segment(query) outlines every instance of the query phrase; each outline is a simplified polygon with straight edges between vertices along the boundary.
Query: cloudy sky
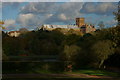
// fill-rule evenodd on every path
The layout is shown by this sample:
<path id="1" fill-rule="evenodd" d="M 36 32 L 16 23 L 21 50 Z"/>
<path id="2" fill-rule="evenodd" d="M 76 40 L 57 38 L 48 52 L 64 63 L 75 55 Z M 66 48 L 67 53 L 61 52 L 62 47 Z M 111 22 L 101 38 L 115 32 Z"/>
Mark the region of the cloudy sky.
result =
<path id="1" fill-rule="evenodd" d="M 117 2 L 2 2 L 2 7 L 1 6 L 0 8 L 2 8 L 2 21 L 3 20 L 5 21 L 5 25 L 4 25 L 8 31 L 13 30 L 17 30 L 24 27 L 28 29 L 34 29 L 39 26 L 43 24 L 56 24 L 60 25 L 75 24 L 75 18 L 80 17 L 85 17 L 85 21 L 86 23 L 90 23 L 96 25 L 97 28 L 97 24 L 101 21 L 103 21 L 106 26 L 109 27 L 110 27 L 116 24 L 116 22 L 114 18 L 113 11 L 114 13 L 117 9 Z"/>

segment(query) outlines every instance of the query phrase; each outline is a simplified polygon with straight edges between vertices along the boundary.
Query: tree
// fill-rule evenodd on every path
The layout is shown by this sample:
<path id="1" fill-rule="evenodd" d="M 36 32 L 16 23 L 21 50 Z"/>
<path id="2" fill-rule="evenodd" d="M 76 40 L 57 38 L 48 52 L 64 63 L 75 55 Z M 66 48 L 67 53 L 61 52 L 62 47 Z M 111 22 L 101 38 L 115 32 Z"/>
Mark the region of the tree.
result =
<path id="1" fill-rule="evenodd" d="M 108 40 L 102 40 L 104 41 L 99 41 L 95 44 L 92 46 L 92 49 L 95 61 L 97 61 L 99 65 L 99 67 L 100 69 L 106 59 L 108 58 L 108 56 L 114 53 L 114 50 L 112 41 Z"/>
<path id="2" fill-rule="evenodd" d="M 63 43 L 64 44 L 70 45 L 77 44 L 77 43 L 79 40 L 79 39 L 81 36 L 74 34 L 69 34 L 71 35 L 66 35 L 64 40 Z"/>
<path id="3" fill-rule="evenodd" d="M 103 20 L 102 22 L 101 20 L 98 24 L 99 28 L 102 29 L 105 27 Z"/>
<path id="4" fill-rule="evenodd" d="M 24 28 L 20 28 L 22 29 L 19 29 L 20 33 L 24 33 L 28 32 L 28 29 Z"/>
<path id="5" fill-rule="evenodd" d="M 3 61 L 8 60 L 9 60 L 9 58 L 4 52 L 3 50 L 2 52 L 2 59 Z"/>
<path id="6" fill-rule="evenodd" d="M 68 69 L 71 64 L 71 68 L 74 63 L 74 61 L 78 54 L 80 50 L 80 47 L 79 47 L 75 45 L 69 45 L 71 46 L 66 45 L 65 44 L 64 49 L 62 56 L 64 58 L 65 64 L 65 65 L 68 67 L 64 69 Z M 72 70 L 70 69 L 69 69 L 70 71 Z"/>
<path id="7" fill-rule="evenodd" d="M 118 3 L 118 11 L 116 12 L 114 12 L 114 14 L 116 17 L 115 18 L 118 22 L 118 24 L 116 25 L 120 26 L 120 0 Z"/>
<path id="8" fill-rule="evenodd" d="M 4 38 L 3 39 L 3 44 L 2 42 L 3 45 L 2 46 L 5 54 L 9 56 L 10 55 L 16 55 L 14 56 L 18 55 L 20 50 L 21 50 L 20 43 L 20 39 L 15 37 L 6 37 Z"/>
<path id="9" fill-rule="evenodd" d="M 3 27 L 4 23 L 4 21 L 0 21 L 0 27 L 3 29 L 5 29 L 5 27 Z"/>

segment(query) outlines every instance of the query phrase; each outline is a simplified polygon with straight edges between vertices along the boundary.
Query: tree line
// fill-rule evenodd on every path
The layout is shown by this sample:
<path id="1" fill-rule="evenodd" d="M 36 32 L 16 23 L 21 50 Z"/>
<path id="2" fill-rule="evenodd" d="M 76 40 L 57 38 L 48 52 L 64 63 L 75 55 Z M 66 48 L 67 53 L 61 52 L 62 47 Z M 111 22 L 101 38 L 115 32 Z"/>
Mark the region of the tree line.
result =
<path id="1" fill-rule="evenodd" d="M 28 32 L 29 33 L 22 34 L 18 37 L 11 37 L 9 36 L 5 33 L 4 32 L 2 33 L 3 37 L 3 60 L 7 60 L 9 57 L 10 56 L 20 56 L 24 55 L 28 56 L 32 56 L 51 55 L 58 55 L 60 60 L 62 61 L 66 61 L 70 62 L 70 64 L 78 66 L 83 66 L 87 65 L 91 66 L 98 67 L 100 68 L 105 62 L 108 58 L 110 61 L 110 57 L 117 55 L 119 55 L 119 56 L 116 56 L 115 59 L 119 58 L 120 56 L 120 34 L 120 27 L 118 26 L 116 27 L 115 27 L 99 30 L 95 32 L 89 33 L 82 35 L 71 34 L 65 35 L 59 31 L 58 30 L 50 31 L 45 31 L 41 30 Z M 119 61 L 120 60 L 116 61 L 116 65 L 117 65 Z M 67 64 L 69 64 L 68 62 Z"/>

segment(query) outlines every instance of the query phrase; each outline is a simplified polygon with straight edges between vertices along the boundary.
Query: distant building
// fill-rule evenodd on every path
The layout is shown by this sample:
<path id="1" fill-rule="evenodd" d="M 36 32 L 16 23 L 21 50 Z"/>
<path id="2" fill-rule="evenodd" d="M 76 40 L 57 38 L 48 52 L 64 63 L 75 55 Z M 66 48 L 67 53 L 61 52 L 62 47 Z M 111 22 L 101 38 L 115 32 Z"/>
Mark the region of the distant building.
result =
<path id="1" fill-rule="evenodd" d="M 95 27 L 94 26 L 85 24 L 85 18 L 76 18 L 76 25 L 52 25 L 46 24 L 48 25 L 45 24 L 40 27 L 37 28 L 40 29 L 51 31 L 54 30 L 58 28 L 65 29 L 69 30 L 72 29 L 76 31 L 81 31 L 83 33 L 88 33 L 96 31 Z"/>
<path id="2" fill-rule="evenodd" d="M 12 37 L 17 37 L 21 34 L 20 31 L 11 31 L 7 33 L 9 34 L 8 35 Z"/>
<path id="3" fill-rule="evenodd" d="M 96 31 L 97 30 L 93 27 L 95 26 L 84 24 L 86 25 L 81 26 L 80 28 L 82 33 L 88 33 Z"/>
<path id="4" fill-rule="evenodd" d="M 40 27 L 44 30 L 48 30 L 51 31 L 56 29 L 57 28 L 65 29 L 68 30 L 72 29 L 75 30 L 79 30 L 80 32 L 80 30 L 77 25 L 42 25 L 42 27 Z"/>
<path id="5" fill-rule="evenodd" d="M 45 24 L 37 28 L 36 30 L 41 30 L 39 29 L 51 31 L 56 29 L 60 29 L 59 28 L 63 30 L 65 30 L 61 32 L 65 33 L 71 30 L 71 29 L 75 31 L 76 32 L 84 33 L 88 33 L 96 31 L 95 27 L 92 25 L 86 24 L 85 22 L 85 18 L 76 18 L 76 24 L 72 25 L 53 25 Z M 12 31 L 8 32 L 8 35 L 12 37 L 18 37 L 20 34 L 25 33 L 30 31 L 26 30 L 26 28 L 23 28 L 19 31 Z"/>
<path id="6" fill-rule="evenodd" d="M 76 24 L 79 28 L 80 27 L 84 25 L 85 25 L 85 18 L 76 18 Z"/>
<path id="7" fill-rule="evenodd" d="M 76 18 L 76 25 L 81 29 L 79 30 L 83 33 L 88 33 L 96 31 L 95 27 L 94 26 L 89 24 L 85 24 L 85 18 Z"/>

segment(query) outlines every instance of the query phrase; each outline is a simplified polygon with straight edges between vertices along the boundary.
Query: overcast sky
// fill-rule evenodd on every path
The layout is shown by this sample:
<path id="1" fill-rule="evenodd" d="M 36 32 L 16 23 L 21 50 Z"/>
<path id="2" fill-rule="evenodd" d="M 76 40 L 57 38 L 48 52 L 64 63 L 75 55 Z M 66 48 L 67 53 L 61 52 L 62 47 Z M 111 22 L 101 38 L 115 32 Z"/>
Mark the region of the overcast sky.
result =
<path id="1" fill-rule="evenodd" d="M 86 23 L 90 23 L 96 25 L 97 28 L 97 24 L 101 21 L 104 21 L 104 24 L 108 27 L 110 27 L 116 24 L 116 22 L 114 18 L 113 11 L 114 13 L 117 9 L 117 2 L 82 2 L 2 2 L 2 20 L 6 21 L 5 22 L 6 31 L 7 30 L 17 30 L 24 27 L 28 29 L 34 29 L 39 26 L 43 24 L 56 24 L 60 25 L 75 24 L 75 18 L 80 17 L 85 17 L 85 21 Z"/>

